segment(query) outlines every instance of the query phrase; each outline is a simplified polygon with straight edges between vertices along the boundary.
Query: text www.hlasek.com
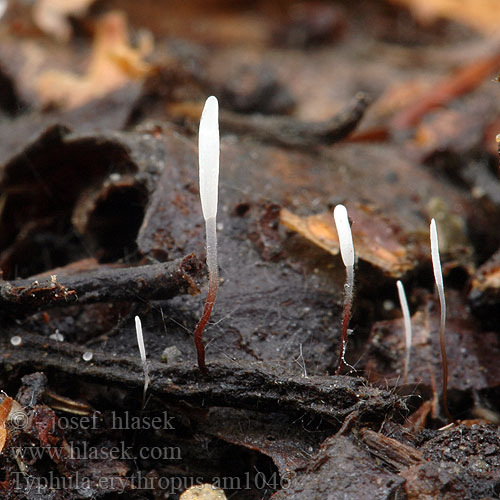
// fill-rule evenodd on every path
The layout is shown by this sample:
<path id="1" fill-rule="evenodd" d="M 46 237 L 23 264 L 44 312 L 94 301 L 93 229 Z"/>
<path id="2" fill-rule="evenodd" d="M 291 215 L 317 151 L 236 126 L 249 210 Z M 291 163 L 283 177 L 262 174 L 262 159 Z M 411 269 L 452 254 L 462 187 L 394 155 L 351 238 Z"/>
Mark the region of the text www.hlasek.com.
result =
<path id="1" fill-rule="evenodd" d="M 108 459 L 117 460 L 133 460 L 142 459 L 165 460 L 182 460 L 181 451 L 180 447 L 168 446 L 144 447 L 134 450 L 131 446 L 127 446 L 125 442 L 120 442 L 118 446 L 104 447 L 98 447 L 90 446 L 85 441 L 76 446 L 69 442 L 67 446 L 58 447 L 54 446 L 42 446 L 12 447 L 11 452 L 14 458 L 29 462 L 33 462 L 39 460 L 48 455 L 54 460 L 58 461 L 63 460 L 104 460 Z"/>

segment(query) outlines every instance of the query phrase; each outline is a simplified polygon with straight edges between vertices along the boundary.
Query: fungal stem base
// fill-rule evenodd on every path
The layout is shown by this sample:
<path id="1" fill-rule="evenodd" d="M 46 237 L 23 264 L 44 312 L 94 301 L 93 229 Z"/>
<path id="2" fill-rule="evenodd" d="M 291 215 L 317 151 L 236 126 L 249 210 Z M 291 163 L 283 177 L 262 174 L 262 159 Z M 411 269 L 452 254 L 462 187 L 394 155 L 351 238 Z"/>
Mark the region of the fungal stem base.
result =
<path id="1" fill-rule="evenodd" d="M 216 227 L 216 221 L 215 216 L 205 220 L 206 226 L 207 248 L 207 263 L 209 275 L 209 287 L 202 315 L 194 331 L 194 341 L 197 353 L 198 367 L 203 374 L 207 374 L 208 370 L 205 363 L 205 348 L 202 341 L 203 331 L 210 318 L 213 307 L 216 299 L 218 288 L 217 242 Z"/>

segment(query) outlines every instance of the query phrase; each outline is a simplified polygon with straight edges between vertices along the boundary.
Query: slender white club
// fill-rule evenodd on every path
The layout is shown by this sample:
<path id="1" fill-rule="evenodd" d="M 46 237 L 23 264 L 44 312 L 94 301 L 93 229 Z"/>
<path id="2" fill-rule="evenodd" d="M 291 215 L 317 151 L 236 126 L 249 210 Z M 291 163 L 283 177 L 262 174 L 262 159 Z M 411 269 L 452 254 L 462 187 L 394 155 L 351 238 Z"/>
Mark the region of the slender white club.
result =
<path id="1" fill-rule="evenodd" d="M 443 394 L 442 398 L 444 411 L 449 421 L 452 422 L 453 420 L 448 408 L 447 401 L 448 368 L 445 344 L 446 303 L 445 299 L 444 288 L 439 249 L 438 234 L 435 219 L 432 219 L 430 225 L 430 234 L 431 254 L 434 276 L 440 303 L 440 343 L 443 372 Z"/>
<path id="2" fill-rule="evenodd" d="M 405 341 L 406 354 L 405 358 L 404 373 L 404 379 L 406 382 L 410 363 L 410 357 L 412 338 L 412 329 L 410 313 L 403 283 L 398 279 L 397 284 L 398 294 L 403 316 L 404 323 Z"/>
<path id="3" fill-rule="evenodd" d="M 334 210 L 334 217 L 336 225 L 339 241 L 341 256 L 344 264 L 346 268 L 354 266 L 354 260 L 355 260 L 353 243 L 351 230 L 349 222 L 347 210 L 345 206 L 339 203 Z"/>
<path id="4" fill-rule="evenodd" d="M 199 131 L 199 172 L 200 194 L 202 209 L 205 220 L 216 217 L 217 213 L 218 195 L 219 162 L 220 146 L 218 116 L 219 112 L 218 107 L 218 99 L 214 96 L 210 96 L 206 101 L 201 117 Z"/>
<path id="5" fill-rule="evenodd" d="M 143 401 L 143 405 L 144 407 L 145 397 L 150 381 L 147 363 L 146 354 L 143 336 L 142 325 L 141 321 L 139 316 L 135 316 L 135 323 L 137 339 L 140 355 L 144 373 L 144 378 Z"/>
<path id="6" fill-rule="evenodd" d="M 438 237 L 436 223 L 434 217 L 430 224 L 430 232 L 431 254 L 434 276 L 436 285 L 438 289 L 438 294 L 441 294 L 440 290 L 444 289 L 442 272 L 440 258 Z"/>

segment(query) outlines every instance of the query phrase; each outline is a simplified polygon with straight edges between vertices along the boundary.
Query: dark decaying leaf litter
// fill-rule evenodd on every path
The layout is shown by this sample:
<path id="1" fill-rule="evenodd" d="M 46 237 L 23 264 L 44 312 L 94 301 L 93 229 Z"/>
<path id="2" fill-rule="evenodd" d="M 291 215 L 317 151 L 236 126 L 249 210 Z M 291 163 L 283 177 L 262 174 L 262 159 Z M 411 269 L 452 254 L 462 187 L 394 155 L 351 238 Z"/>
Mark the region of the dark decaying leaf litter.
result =
<path id="1" fill-rule="evenodd" d="M 0 497 L 26 500 L 191 498 L 190 486 L 210 483 L 202 497 L 240 499 L 500 499 L 500 232 L 500 189 L 495 137 L 500 131 L 500 88 L 494 80 L 500 66 L 500 42 L 490 23 L 500 15 L 493 2 L 426 2 L 425 16 L 418 0 L 368 0 L 349 2 L 180 2 L 10 0 L 0 3 L 0 387 Z M 192 338 L 206 295 L 205 229 L 199 200 L 197 130 L 203 103 L 212 94 L 220 103 L 221 156 L 217 223 L 220 285 L 212 316 L 204 334 L 208 375 L 199 372 Z M 354 305 L 344 375 L 333 376 L 339 353 L 345 276 L 332 209 L 341 202 L 349 211 L 356 256 Z M 448 405 L 454 421 L 450 425 L 442 407 L 442 365 L 439 347 L 440 309 L 434 286 L 429 243 L 429 221 L 437 222 L 447 302 Z M 404 281 L 412 318 L 413 335 L 408 376 L 404 381 L 405 339 L 396 286 L 397 279 Z M 144 409 L 141 404 L 145 379 L 134 327 L 134 315 L 142 319 L 149 377 Z"/>

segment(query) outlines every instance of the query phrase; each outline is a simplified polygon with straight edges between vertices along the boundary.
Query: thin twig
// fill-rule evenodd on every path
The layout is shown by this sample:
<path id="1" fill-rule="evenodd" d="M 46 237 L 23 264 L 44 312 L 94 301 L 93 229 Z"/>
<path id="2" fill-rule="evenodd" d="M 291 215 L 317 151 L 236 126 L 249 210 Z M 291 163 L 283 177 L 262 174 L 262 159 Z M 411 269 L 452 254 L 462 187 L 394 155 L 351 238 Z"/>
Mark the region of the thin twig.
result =
<path id="1" fill-rule="evenodd" d="M 199 294 L 199 283 L 203 275 L 204 265 L 191 253 L 184 258 L 160 264 L 121 268 L 112 268 L 103 266 L 93 271 L 75 274 L 60 274 L 45 278 L 17 280 L 10 282 L 0 282 L 0 309 L 4 315 L 15 315 L 21 312 L 25 313 L 56 306 L 102 302 L 146 300 L 163 300 L 182 294 Z"/>

